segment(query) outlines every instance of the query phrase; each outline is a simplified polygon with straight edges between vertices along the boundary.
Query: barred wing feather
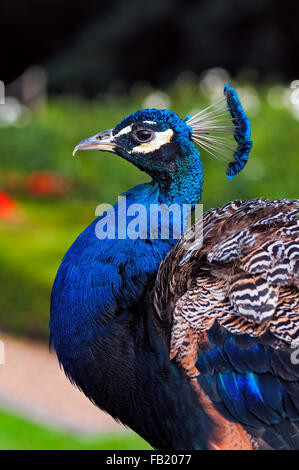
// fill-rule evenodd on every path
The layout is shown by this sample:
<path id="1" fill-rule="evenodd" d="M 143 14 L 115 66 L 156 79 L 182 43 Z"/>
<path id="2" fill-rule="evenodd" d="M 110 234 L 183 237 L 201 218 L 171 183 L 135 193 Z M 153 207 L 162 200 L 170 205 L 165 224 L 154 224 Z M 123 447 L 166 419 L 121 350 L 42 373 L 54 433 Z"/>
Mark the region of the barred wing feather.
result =
<path id="1" fill-rule="evenodd" d="M 235 201 L 204 213 L 202 244 L 197 240 L 190 244 L 186 237 L 181 240 L 160 266 L 154 291 L 155 318 L 161 335 L 168 341 L 171 359 L 180 365 L 199 392 L 199 397 L 205 396 L 216 414 L 215 427 L 223 419 L 240 425 L 254 448 L 299 448 L 299 366 L 294 358 L 294 352 L 299 343 L 299 213 L 297 200 L 283 200 L 270 201 L 257 199 L 250 201 Z M 216 447 L 227 448 L 222 433 Z M 215 443 L 210 443 L 210 448 L 215 448 Z"/>

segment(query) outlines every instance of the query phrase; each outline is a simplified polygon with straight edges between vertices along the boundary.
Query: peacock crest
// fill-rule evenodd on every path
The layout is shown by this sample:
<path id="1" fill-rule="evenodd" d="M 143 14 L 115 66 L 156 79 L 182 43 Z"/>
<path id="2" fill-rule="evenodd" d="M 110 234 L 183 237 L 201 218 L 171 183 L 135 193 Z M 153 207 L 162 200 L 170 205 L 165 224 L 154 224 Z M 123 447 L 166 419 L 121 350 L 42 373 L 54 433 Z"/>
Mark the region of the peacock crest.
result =
<path id="1" fill-rule="evenodd" d="M 251 127 L 249 119 L 245 113 L 239 98 L 235 90 L 227 84 L 224 88 L 224 97 L 217 102 L 210 105 L 185 121 L 192 129 L 192 137 L 193 141 L 214 157 L 224 159 L 227 163 L 227 169 L 226 174 L 228 178 L 232 178 L 244 168 L 248 160 L 249 154 L 252 147 L 251 132 Z"/>

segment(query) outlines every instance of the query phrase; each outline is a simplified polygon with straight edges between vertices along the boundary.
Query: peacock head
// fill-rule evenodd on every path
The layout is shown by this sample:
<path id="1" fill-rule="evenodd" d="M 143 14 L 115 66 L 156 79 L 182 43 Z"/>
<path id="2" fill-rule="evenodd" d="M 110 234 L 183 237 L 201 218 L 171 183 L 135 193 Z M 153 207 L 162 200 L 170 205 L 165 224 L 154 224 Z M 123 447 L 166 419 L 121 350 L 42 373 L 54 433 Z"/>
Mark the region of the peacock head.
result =
<path id="1" fill-rule="evenodd" d="M 227 175 L 230 179 L 245 167 L 252 144 L 250 137 L 250 122 L 244 111 L 237 95 L 234 89 L 226 85 L 224 89 L 224 98 L 217 103 L 184 120 L 172 111 L 167 110 L 149 109 L 141 110 L 131 114 L 123 120 L 112 129 L 101 132 L 80 142 L 74 149 L 74 154 L 78 150 L 90 150 L 94 149 L 116 153 L 150 175 L 157 182 L 175 178 L 178 180 L 187 170 L 190 174 L 197 169 L 201 172 L 201 163 L 196 145 L 215 156 L 227 159 Z"/>
<path id="2" fill-rule="evenodd" d="M 152 109 L 144 109 L 131 114 L 120 122 L 115 128 L 102 132 L 90 138 L 84 140 L 76 146 L 75 151 L 95 149 L 116 153 L 150 175 L 153 179 L 158 179 L 163 175 L 174 172 L 179 165 L 184 161 L 184 156 L 194 153 L 194 145 L 192 141 L 192 128 L 177 115 L 173 111 Z"/>

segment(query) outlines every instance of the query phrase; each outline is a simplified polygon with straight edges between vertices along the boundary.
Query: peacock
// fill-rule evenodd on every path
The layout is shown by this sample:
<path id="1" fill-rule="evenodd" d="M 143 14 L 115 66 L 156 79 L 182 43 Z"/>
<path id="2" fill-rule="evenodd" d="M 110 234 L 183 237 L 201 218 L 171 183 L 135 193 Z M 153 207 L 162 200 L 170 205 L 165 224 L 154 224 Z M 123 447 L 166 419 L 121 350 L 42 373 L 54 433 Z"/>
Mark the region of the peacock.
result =
<path id="1" fill-rule="evenodd" d="M 209 210 L 194 221 L 194 215 L 201 199 L 203 180 L 203 169 L 200 148 L 227 162 L 226 176 L 231 179 L 245 167 L 252 146 L 250 122 L 233 87 L 225 85 L 223 98 L 214 105 L 183 119 L 171 110 L 145 109 L 132 113 L 111 129 L 81 141 L 73 150 L 101 150 L 116 154 L 150 175 L 151 182 L 138 185 L 124 193 L 115 205 L 109 207 L 86 228 L 65 254 L 56 276 L 51 295 L 50 342 L 66 375 L 94 404 L 137 433 L 158 450 L 299 449 L 299 235 L 298 200 L 283 199 L 272 201 L 261 199 L 228 202 L 223 207 Z M 149 225 L 152 206 L 170 209 L 165 219 L 161 211 L 157 213 L 155 230 Z M 183 209 L 187 207 L 191 216 L 186 217 Z"/>

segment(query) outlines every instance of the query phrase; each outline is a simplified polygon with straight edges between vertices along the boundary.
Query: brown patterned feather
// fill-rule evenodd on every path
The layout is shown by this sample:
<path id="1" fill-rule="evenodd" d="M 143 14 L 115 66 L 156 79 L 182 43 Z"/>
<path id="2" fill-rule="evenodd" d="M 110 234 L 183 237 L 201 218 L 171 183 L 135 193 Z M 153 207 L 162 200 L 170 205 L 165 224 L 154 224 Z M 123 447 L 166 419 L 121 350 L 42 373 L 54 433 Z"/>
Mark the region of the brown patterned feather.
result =
<path id="1" fill-rule="evenodd" d="M 248 334 L 253 337 L 261 337 L 265 334 L 271 334 L 273 338 L 273 347 L 290 346 L 299 336 L 299 234 L 298 201 L 279 200 L 271 201 L 258 199 L 250 201 L 235 201 L 227 204 L 221 208 L 211 210 L 205 213 L 203 219 L 203 239 L 192 243 L 184 236 L 160 266 L 154 291 L 154 298 L 156 317 L 161 333 L 169 342 L 171 359 L 175 358 L 183 367 L 191 378 L 199 374 L 195 366 L 200 339 L 203 333 L 211 328 L 215 322 L 235 335 Z"/>
<path id="2" fill-rule="evenodd" d="M 207 333 L 215 325 L 238 337 L 247 335 L 275 349 L 281 348 L 290 350 L 299 340 L 299 201 L 278 200 L 274 201 L 256 199 L 251 201 L 234 201 L 220 208 L 211 210 L 205 213 L 202 221 L 196 221 L 195 234 L 202 233 L 202 238 L 194 237 L 190 229 L 161 264 L 153 291 L 154 305 L 154 316 L 160 334 L 169 345 L 170 359 L 176 361 L 183 369 L 197 388 L 199 374 L 196 365 L 199 352 L 209 348 Z M 250 446 L 246 432 L 241 440 L 237 428 L 230 427 L 213 407 L 209 405 L 215 416 L 216 428 L 227 428 L 232 434 L 234 443 L 243 442 L 245 446 Z M 255 447 L 260 446 L 267 448 L 267 444 L 261 439 L 250 436 L 250 441 Z M 229 448 L 224 436 L 219 441 L 215 448 Z M 198 395 L 201 403 L 203 395 L 202 389 Z"/>

